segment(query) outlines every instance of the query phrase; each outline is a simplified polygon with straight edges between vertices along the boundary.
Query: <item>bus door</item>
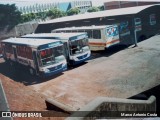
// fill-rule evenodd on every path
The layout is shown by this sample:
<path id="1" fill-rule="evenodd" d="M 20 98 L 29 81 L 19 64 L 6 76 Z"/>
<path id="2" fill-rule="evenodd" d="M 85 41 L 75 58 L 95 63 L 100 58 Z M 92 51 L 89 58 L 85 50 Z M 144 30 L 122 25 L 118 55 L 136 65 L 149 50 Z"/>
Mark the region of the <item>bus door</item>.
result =
<path id="1" fill-rule="evenodd" d="M 14 60 L 17 61 L 17 54 L 16 47 L 13 47 Z"/>
<path id="2" fill-rule="evenodd" d="M 38 61 L 37 56 L 37 52 L 35 51 L 33 51 L 33 60 L 36 72 L 37 75 L 39 72 Z"/>
<path id="3" fill-rule="evenodd" d="M 68 62 L 69 58 L 69 47 L 67 42 L 65 42 L 63 43 L 64 49 L 64 53 L 67 60 Z"/>

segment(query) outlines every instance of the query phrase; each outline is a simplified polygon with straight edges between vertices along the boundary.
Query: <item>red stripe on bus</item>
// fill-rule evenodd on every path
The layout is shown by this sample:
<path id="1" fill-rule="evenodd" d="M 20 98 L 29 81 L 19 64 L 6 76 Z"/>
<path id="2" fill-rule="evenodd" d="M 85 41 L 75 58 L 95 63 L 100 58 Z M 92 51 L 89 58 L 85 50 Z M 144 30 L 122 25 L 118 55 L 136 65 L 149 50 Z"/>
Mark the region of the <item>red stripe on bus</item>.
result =
<path id="1" fill-rule="evenodd" d="M 118 42 L 119 40 L 118 38 L 117 40 L 109 41 L 111 42 L 101 43 L 93 42 L 89 42 L 90 45 L 96 45 L 105 46 L 109 44 L 111 44 L 115 42 Z"/>
<path id="2" fill-rule="evenodd" d="M 118 38 L 117 40 L 109 41 L 111 42 L 106 42 L 106 45 L 111 44 L 115 42 L 118 42 L 119 40 Z"/>
<path id="3" fill-rule="evenodd" d="M 96 45 L 105 46 L 107 44 L 105 43 L 99 43 L 93 42 L 89 42 L 90 45 Z"/>

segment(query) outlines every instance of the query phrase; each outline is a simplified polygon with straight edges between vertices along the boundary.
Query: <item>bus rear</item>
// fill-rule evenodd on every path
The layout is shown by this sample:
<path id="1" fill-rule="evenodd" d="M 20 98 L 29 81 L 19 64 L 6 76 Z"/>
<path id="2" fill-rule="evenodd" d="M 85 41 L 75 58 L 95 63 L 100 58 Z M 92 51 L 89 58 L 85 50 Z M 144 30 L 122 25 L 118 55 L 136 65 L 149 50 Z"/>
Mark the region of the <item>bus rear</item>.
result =
<path id="1" fill-rule="evenodd" d="M 113 25 L 111 26 L 107 26 L 105 32 L 106 30 L 105 34 L 106 32 L 105 37 L 106 35 L 106 48 L 110 47 L 114 45 L 116 45 L 120 43 L 119 35 L 118 26 L 117 25 Z"/>

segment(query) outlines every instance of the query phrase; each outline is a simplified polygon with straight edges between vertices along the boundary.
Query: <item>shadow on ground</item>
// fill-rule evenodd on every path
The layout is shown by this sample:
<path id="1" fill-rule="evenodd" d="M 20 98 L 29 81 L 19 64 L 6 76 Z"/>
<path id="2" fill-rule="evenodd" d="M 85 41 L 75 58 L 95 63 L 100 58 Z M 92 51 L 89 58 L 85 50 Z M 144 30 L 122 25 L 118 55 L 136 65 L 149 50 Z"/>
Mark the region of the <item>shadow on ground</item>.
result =
<path id="1" fill-rule="evenodd" d="M 57 74 L 50 77 L 44 78 L 30 75 L 27 69 L 22 68 L 16 69 L 12 67 L 5 62 L 4 61 L 0 63 L 0 73 L 3 74 L 3 75 L 8 77 L 17 82 L 23 83 L 23 84 L 27 86 L 30 85 L 42 83 L 47 81 L 52 80 L 57 77 L 63 74 L 64 73 Z"/>
<path id="2" fill-rule="evenodd" d="M 109 48 L 102 51 L 92 51 L 92 52 L 91 56 L 89 60 L 95 59 L 101 57 L 108 57 L 112 55 L 118 53 L 116 52 L 120 52 L 120 51 L 128 48 L 128 46 L 122 45 L 117 45 L 119 46 L 114 46 Z"/>

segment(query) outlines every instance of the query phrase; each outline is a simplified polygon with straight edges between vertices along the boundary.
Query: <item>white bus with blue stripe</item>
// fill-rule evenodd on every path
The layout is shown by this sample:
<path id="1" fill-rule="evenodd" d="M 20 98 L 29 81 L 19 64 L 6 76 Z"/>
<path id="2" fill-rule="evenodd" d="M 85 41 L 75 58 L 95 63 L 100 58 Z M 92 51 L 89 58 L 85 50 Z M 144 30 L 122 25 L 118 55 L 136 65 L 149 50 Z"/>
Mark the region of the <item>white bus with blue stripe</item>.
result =
<path id="1" fill-rule="evenodd" d="M 3 40 L 1 43 L 2 49 L 2 53 L 5 60 L 11 65 L 15 65 L 15 67 L 21 65 L 23 65 L 32 75 L 36 75 L 45 77 L 54 75 L 55 74 L 60 73 L 66 70 L 67 68 L 67 63 L 66 59 L 64 55 L 63 44 L 61 41 L 57 40 L 54 41 L 46 39 L 40 39 L 42 40 L 37 39 L 17 38 L 8 38 L 10 39 Z"/>
<path id="2" fill-rule="evenodd" d="M 87 60 L 91 55 L 91 53 L 88 42 L 88 37 L 86 33 L 85 32 L 81 33 L 45 33 L 33 34 L 29 34 L 21 37 L 24 38 L 30 38 L 34 39 L 32 38 L 46 39 L 50 39 L 54 40 L 56 39 L 61 40 L 64 44 L 65 50 L 65 54 L 68 64 L 74 65 L 79 64 Z"/>

